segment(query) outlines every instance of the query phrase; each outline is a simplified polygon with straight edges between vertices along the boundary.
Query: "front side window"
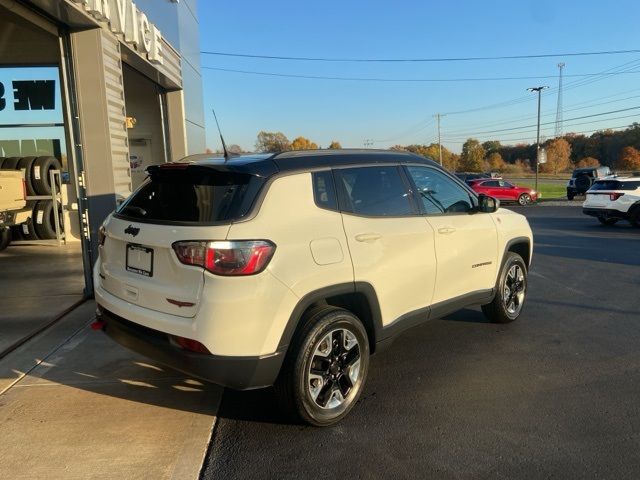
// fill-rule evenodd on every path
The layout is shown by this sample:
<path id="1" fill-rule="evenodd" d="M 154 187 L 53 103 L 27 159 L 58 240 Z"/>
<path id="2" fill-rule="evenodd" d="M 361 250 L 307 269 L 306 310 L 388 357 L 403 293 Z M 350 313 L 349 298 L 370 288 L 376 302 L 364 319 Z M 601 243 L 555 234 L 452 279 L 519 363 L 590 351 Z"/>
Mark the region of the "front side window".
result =
<path id="1" fill-rule="evenodd" d="M 408 192 L 402 179 L 398 168 L 394 166 L 382 166 L 380 167 L 366 167 L 339 169 L 335 171 L 337 185 L 341 195 L 341 209 L 345 212 L 368 216 L 404 216 L 413 214 Z"/>
<path id="2" fill-rule="evenodd" d="M 443 173 L 431 168 L 410 166 L 406 168 L 417 187 L 417 193 L 421 199 L 425 213 L 435 215 L 468 212 L 473 208 L 471 198 L 467 190 Z"/>
<path id="3" fill-rule="evenodd" d="M 508 182 L 504 181 L 499 181 L 499 186 L 505 188 L 511 188 L 512 186 L 513 185 Z"/>

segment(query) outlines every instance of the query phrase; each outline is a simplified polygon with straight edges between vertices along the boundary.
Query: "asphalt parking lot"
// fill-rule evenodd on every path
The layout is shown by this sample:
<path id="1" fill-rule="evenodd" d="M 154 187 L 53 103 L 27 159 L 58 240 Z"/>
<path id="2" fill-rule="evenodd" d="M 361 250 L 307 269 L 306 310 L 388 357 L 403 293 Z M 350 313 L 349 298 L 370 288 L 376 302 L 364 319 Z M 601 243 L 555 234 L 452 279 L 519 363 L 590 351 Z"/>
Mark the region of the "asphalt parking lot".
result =
<path id="1" fill-rule="evenodd" d="M 240 393 L 225 391 L 203 478 L 502 478 L 639 478 L 640 460 L 640 230 L 623 223 L 609 228 L 582 214 L 580 207 L 532 207 L 518 210 L 529 216 L 536 242 L 527 302 L 522 318 L 510 325 L 487 324 L 479 309 L 464 310 L 445 319 L 434 321 L 405 333 L 389 350 L 373 358 L 364 396 L 345 421 L 335 427 L 323 429 L 291 424 L 279 415 L 270 391 Z"/>

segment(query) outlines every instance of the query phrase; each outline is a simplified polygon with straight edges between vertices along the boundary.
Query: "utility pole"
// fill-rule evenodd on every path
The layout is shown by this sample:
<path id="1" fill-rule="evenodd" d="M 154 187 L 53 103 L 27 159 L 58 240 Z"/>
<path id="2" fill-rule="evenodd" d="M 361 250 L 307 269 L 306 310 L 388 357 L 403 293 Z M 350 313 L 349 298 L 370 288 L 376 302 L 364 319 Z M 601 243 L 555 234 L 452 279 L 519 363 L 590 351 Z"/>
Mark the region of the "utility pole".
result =
<path id="1" fill-rule="evenodd" d="M 441 130 L 440 121 L 442 116 L 444 116 L 439 113 L 438 112 L 435 116 L 437 120 L 438 143 L 439 151 L 439 162 L 441 166 L 443 165 L 442 154 L 441 134 Z"/>
<path id="2" fill-rule="evenodd" d="M 538 87 L 533 87 L 527 88 L 528 91 L 533 92 L 537 92 L 538 95 L 537 122 L 536 152 L 535 181 L 535 187 L 536 193 L 538 190 L 538 177 L 539 169 L 540 147 L 539 143 L 540 141 L 540 123 L 541 101 L 541 91 L 550 87 L 546 86 L 540 86 Z"/>
<path id="3" fill-rule="evenodd" d="M 557 109 L 555 129 L 555 138 L 562 136 L 563 131 L 563 125 L 562 127 L 563 119 L 563 90 L 562 92 L 563 86 L 562 82 L 563 78 L 563 68 L 565 67 L 565 63 L 558 63 L 557 65 L 559 69 L 559 82 L 558 86 Z"/>

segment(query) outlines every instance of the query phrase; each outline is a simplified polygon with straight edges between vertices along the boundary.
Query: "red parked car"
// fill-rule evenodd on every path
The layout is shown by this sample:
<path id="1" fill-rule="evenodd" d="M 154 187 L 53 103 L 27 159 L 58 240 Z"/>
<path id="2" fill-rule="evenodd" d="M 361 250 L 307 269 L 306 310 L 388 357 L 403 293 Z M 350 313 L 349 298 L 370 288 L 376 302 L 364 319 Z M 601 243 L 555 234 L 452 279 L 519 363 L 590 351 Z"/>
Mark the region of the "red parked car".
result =
<path id="1" fill-rule="evenodd" d="M 539 195 L 535 190 L 527 187 L 519 187 L 501 179 L 476 179 L 467 183 L 475 192 L 485 194 L 503 201 L 510 201 L 517 202 L 521 205 L 527 205 L 537 200 Z"/>

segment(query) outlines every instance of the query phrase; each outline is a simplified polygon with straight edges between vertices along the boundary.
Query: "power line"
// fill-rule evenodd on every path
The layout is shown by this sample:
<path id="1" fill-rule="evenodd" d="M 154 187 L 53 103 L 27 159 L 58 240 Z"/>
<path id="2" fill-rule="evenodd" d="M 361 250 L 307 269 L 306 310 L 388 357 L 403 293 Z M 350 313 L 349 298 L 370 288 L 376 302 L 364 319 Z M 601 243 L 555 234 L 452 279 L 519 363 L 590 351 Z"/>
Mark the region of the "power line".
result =
<path id="1" fill-rule="evenodd" d="M 612 127 L 594 129 L 574 132 L 568 132 L 574 134 L 580 134 L 600 132 L 608 130 L 629 129 L 632 125 L 627 124 L 627 125 Z M 514 142 L 519 142 L 530 141 L 531 137 L 526 138 L 512 139 L 495 139 L 501 143 Z M 445 138 L 443 143 L 456 144 L 464 144 L 467 140 L 449 140 Z"/>
<path id="2" fill-rule="evenodd" d="M 534 128 L 530 130 L 522 130 L 509 133 L 503 133 L 502 135 L 503 137 L 513 135 L 520 135 L 528 133 L 532 133 L 536 131 Z M 585 122 L 566 124 L 567 127 L 572 127 L 591 124 L 601 122 L 603 121 L 599 119 L 597 120 L 592 120 Z M 607 121 L 623 119 L 632 118 L 638 118 L 638 114 L 631 114 L 633 115 L 628 115 L 606 118 Z M 546 131 L 550 133 L 555 128 L 552 124 L 555 122 L 547 122 L 547 126 L 541 129 Z M 454 135 L 446 137 L 448 140 L 469 138 L 469 137 L 458 135 Z"/>
<path id="3" fill-rule="evenodd" d="M 419 132 L 425 129 L 435 121 L 433 118 L 427 121 L 421 121 L 408 129 L 403 131 L 404 132 L 393 137 L 379 140 L 374 140 L 375 143 L 382 143 L 394 141 L 399 139 Z"/>
<path id="4" fill-rule="evenodd" d="M 343 58 L 321 57 L 305 57 L 274 55 L 267 55 L 227 52 L 213 51 L 201 51 L 200 54 L 207 55 L 274 60 L 304 61 L 323 62 L 354 62 L 358 63 L 375 62 L 452 62 L 475 61 L 502 60 L 566 57 L 629 54 L 640 53 L 640 49 L 631 49 L 629 50 L 613 50 L 605 51 L 550 53 L 540 54 L 515 55 L 472 57 L 455 57 L 433 58 Z"/>
<path id="5" fill-rule="evenodd" d="M 632 99 L 640 98 L 640 95 L 636 95 L 609 101 L 597 103 L 591 103 L 595 101 L 614 97 L 640 90 L 639 88 L 612 95 L 592 99 L 588 101 L 571 104 L 574 108 L 564 109 L 563 112 L 570 112 L 579 110 L 590 109 L 598 106 L 607 105 L 612 103 L 616 103 Z M 490 127 L 508 124 L 511 124 L 515 121 L 528 119 L 532 115 L 521 115 L 514 117 L 510 117 L 500 121 L 496 122 L 483 123 L 483 127 Z M 469 127 L 464 127 L 463 129 L 450 130 L 447 132 L 454 135 L 459 133 L 470 132 Z M 544 113 L 541 117 L 550 117 L 555 114 L 549 110 L 548 113 Z M 576 107 L 581 104 L 583 106 Z"/>
<path id="6" fill-rule="evenodd" d="M 246 70 L 231 69 L 219 67 L 201 66 L 202 69 L 232 73 L 266 76 L 320 80 L 347 81 L 382 82 L 414 82 L 418 83 L 425 82 L 432 83 L 445 82 L 476 82 L 499 81 L 528 80 L 558 78 L 554 75 L 540 76 L 520 76 L 498 77 L 473 77 L 451 78 L 395 78 L 373 77 L 352 77 L 298 74 L 292 74 Z M 580 74 L 565 75 L 565 77 L 598 77 L 604 75 L 601 73 L 586 73 Z M 640 73 L 640 69 L 631 71 L 624 71 L 611 73 L 606 75 L 630 74 Z M 453 112 L 449 114 L 460 113 L 458 112 Z"/>
<path id="7" fill-rule="evenodd" d="M 445 112 L 449 115 L 457 115 L 482 111 L 499 108 L 503 108 L 525 102 L 531 101 L 531 96 L 522 96 L 512 99 L 497 103 L 469 109 L 451 112 Z M 612 67 L 603 71 L 599 75 L 603 78 L 597 78 L 571 82 L 568 83 L 564 90 L 568 90 L 574 88 L 599 81 L 613 74 L 617 74 L 616 70 L 635 64 L 640 64 L 640 58 L 632 61 L 624 63 L 620 65 Z M 556 89 L 552 88 L 547 92 L 550 93 Z"/>
<path id="8" fill-rule="evenodd" d="M 536 127 L 538 124 L 532 124 L 530 125 L 526 125 L 515 127 L 485 131 L 475 132 L 469 132 L 473 135 L 480 135 L 505 132 L 510 131 L 520 131 L 524 129 L 529 128 Z M 628 111 L 638 109 L 640 108 L 639 106 L 632 107 L 593 114 L 570 118 L 565 121 L 570 121 L 583 119 Z M 550 125 L 556 122 L 551 121 L 542 123 L 539 125 Z M 459 134 L 460 138 L 461 137 L 466 135 Z"/>

